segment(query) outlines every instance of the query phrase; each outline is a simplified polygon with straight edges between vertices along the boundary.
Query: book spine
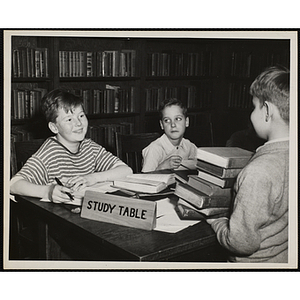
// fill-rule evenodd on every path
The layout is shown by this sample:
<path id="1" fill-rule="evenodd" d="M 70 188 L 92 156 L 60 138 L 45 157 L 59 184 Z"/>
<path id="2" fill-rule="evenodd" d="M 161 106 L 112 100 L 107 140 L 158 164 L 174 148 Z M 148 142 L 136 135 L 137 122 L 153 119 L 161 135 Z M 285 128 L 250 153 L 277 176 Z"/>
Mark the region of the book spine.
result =
<path id="1" fill-rule="evenodd" d="M 59 77 L 63 77 L 62 64 L 62 51 L 59 51 Z"/>
<path id="2" fill-rule="evenodd" d="M 221 187 L 222 188 L 226 188 L 233 187 L 234 183 L 236 178 L 220 178 L 205 172 L 199 171 L 198 173 L 198 177 L 204 180 L 208 181 Z"/>
<path id="3" fill-rule="evenodd" d="M 76 66 L 75 69 L 76 77 L 79 77 L 80 75 L 80 69 L 79 71 L 80 67 L 80 58 L 79 51 L 75 51 Z"/>
<path id="4" fill-rule="evenodd" d="M 201 178 L 198 179 L 197 175 L 192 175 L 190 176 L 189 177 L 188 184 L 194 188 L 209 196 L 230 196 L 231 194 L 231 189 L 229 188 L 223 189 L 220 187 L 212 183 L 205 180 L 199 179 Z"/>
<path id="5" fill-rule="evenodd" d="M 27 63 L 27 75 L 30 79 L 32 77 L 31 70 L 31 49 L 29 48 L 26 49 Z"/>
<path id="6" fill-rule="evenodd" d="M 40 52 L 39 50 L 35 50 L 35 76 L 36 78 L 40 78 L 41 77 L 40 70 Z"/>
<path id="7" fill-rule="evenodd" d="M 17 59 L 16 58 L 17 62 L 17 73 L 18 73 L 17 77 L 23 77 L 22 59 L 22 57 L 21 50 L 18 49 L 16 53 Z"/>
<path id="8" fill-rule="evenodd" d="M 49 57 L 48 48 L 44 48 L 44 59 L 45 73 L 45 77 L 48 78 L 49 76 Z"/>
<path id="9" fill-rule="evenodd" d="M 243 168 L 233 168 L 229 169 L 223 168 L 216 168 L 201 164 L 201 165 L 197 163 L 197 170 L 201 171 L 206 172 L 215 176 L 222 179 L 233 178 L 234 178 L 239 174 L 242 169 Z"/>
<path id="10" fill-rule="evenodd" d="M 41 49 L 39 50 L 40 54 L 40 77 L 45 77 L 45 54 L 44 49 Z"/>
<path id="11" fill-rule="evenodd" d="M 23 77 L 26 77 L 24 78 L 28 77 L 27 66 L 27 61 L 26 48 L 22 48 L 21 50 L 22 56 L 22 63 Z"/>
<path id="12" fill-rule="evenodd" d="M 103 52 L 99 51 L 97 53 L 97 75 L 98 77 L 102 77 L 103 76 L 102 67 L 102 53 Z"/>
<path id="13" fill-rule="evenodd" d="M 133 78 L 136 74 L 136 51 L 134 50 L 132 50 L 131 55 L 131 75 Z"/>
<path id="14" fill-rule="evenodd" d="M 92 72 L 93 74 L 92 69 L 92 52 L 87 52 L 87 77 L 92 77 Z"/>
<path id="15" fill-rule="evenodd" d="M 80 77 L 84 77 L 85 76 L 84 71 L 84 63 L 85 65 L 84 59 L 84 55 L 83 51 L 79 51 L 79 75 Z"/>
<path id="16" fill-rule="evenodd" d="M 76 51 L 72 51 L 72 63 L 73 77 L 76 77 L 77 76 L 76 71 Z"/>
<path id="17" fill-rule="evenodd" d="M 13 77 L 17 78 L 18 76 L 18 51 L 16 48 L 14 51 L 13 49 Z"/>

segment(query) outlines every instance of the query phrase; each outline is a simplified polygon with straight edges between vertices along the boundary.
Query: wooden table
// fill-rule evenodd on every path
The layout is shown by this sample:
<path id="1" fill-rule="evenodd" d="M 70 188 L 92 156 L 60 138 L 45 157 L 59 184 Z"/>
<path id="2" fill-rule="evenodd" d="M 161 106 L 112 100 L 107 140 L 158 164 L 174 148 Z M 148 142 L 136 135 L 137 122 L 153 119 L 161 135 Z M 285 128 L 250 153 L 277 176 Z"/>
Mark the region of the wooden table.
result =
<path id="1" fill-rule="evenodd" d="M 175 261 L 204 262 L 225 261 L 225 253 L 219 245 L 216 240 L 215 234 L 209 225 L 204 221 L 174 234 L 155 231 L 149 231 L 138 229 L 81 218 L 79 214 L 75 214 L 66 209 L 64 205 L 45 202 L 42 202 L 35 198 L 16 196 L 16 198 L 23 214 L 29 214 L 34 218 L 38 234 L 37 246 L 38 259 L 49 260 L 110 261 Z"/>

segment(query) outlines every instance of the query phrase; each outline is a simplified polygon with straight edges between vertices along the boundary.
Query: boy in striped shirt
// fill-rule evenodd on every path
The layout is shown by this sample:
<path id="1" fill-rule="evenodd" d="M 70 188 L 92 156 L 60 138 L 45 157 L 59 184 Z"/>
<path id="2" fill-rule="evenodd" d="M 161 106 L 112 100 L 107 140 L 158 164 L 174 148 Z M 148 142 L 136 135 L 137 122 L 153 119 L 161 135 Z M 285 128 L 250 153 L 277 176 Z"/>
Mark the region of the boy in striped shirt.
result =
<path id="1" fill-rule="evenodd" d="M 30 157 L 19 172 L 11 179 L 10 192 L 14 194 L 24 195 L 41 198 L 45 198 L 57 203 L 71 201 L 67 193 L 73 194 L 88 186 L 94 185 L 98 182 L 108 181 L 124 177 L 132 173 L 131 168 L 100 145 L 89 139 L 85 138 L 88 127 L 88 121 L 84 111 L 82 99 L 68 92 L 61 89 L 57 89 L 50 92 L 43 98 L 42 109 L 48 123 L 49 128 L 55 135 L 48 138 L 34 155 Z M 63 186 L 57 184 L 56 178 L 62 182 Z"/>

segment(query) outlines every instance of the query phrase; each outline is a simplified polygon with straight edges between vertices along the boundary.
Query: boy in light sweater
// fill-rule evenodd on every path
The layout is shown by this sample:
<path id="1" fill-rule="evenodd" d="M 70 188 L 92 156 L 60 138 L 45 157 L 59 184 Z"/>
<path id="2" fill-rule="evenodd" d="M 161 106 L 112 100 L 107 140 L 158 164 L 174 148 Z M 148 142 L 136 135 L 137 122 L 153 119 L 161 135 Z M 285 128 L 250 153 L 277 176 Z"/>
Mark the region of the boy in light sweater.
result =
<path id="1" fill-rule="evenodd" d="M 233 210 L 230 218 L 224 218 L 207 220 L 214 230 L 221 245 L 231 252 L 232 256 L 229 261 L 238 262 L 288 263 L 288 210 L 289 186 L 289 71 L 283 68 L 271 67 L 266 70 L 255 79 L 250 88 L 250 92 L 253 97 L 254 108 L 251 117 L 251 121 L 258 136 L 268 141 L 264 145 L 258 148 L 248 164 L 239 174 L 234 189 L 235 194 Z"/>

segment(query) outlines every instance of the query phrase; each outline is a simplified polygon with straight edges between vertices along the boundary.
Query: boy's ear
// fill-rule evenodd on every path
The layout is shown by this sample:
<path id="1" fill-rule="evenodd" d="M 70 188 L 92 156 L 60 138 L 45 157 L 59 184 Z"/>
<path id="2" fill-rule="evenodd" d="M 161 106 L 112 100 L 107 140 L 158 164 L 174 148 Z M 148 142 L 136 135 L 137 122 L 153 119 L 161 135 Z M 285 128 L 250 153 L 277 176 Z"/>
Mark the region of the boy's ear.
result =
<path id="1" fill-rule="evenodd" d="M 49 122 L 48 125 L 49 129 L 55 134 L 59 133 L 58 132 L 58 129 L 56 125 L 52 122 Z"/>
<path id="2" fill-rule="evenodd" d="M 189 127 L 189 117 L 186 117 L 186 127 Z"/>
<path id="3" fill-rule="evenodd" d="M 161 120 L 159 121 L 161 129 L 164 130 L 163 124 Z"/>
<path id="4" fill-rule="evenodd" d="M 267 101 L 264 102 L 265 112 L 265 120 L 267 123 L 272 115 L 272 103 L 270 103 Z"/>

